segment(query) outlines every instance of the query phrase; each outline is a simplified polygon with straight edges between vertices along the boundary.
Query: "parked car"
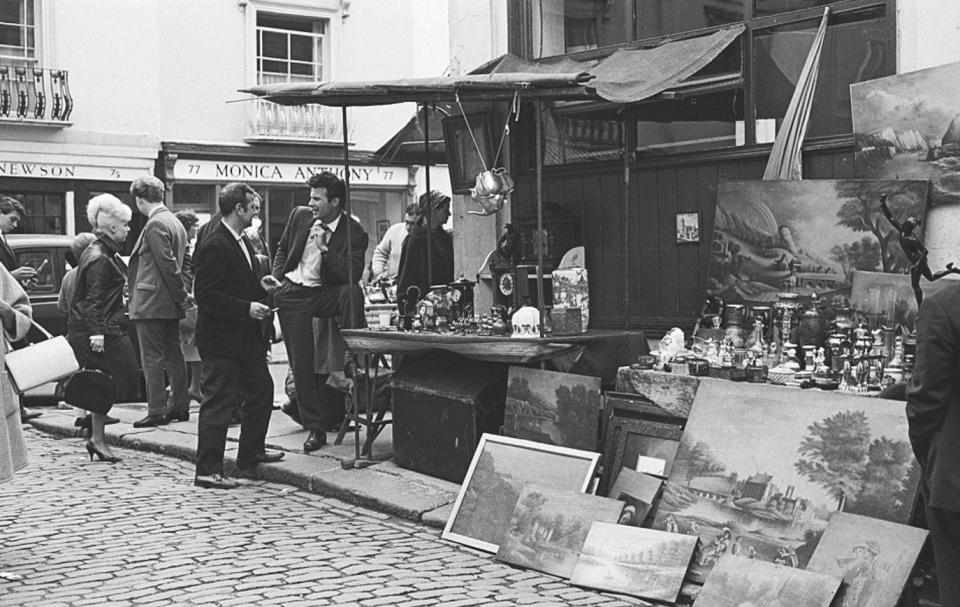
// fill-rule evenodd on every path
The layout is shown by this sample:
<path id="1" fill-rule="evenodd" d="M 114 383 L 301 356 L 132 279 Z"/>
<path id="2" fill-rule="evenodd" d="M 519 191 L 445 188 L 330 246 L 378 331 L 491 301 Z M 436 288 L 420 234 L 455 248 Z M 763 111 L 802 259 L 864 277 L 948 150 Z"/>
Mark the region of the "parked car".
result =
<path id="1" fill-rule="evenodd" d="M 17 267 L 27 265 L 38 269 L 37 281 L 26 289 L 32 307 L 34 320 L 53 335 L 66 335 L 66 316 L 59 311 L 57 305 L 62 281 L 65 274 L 72 266 L 69 260 L 70 245 L 74 241 L 74 236 L 64 235 L 36 234 L 12 234 L 7 236 L 7 241 L 14 253 Z M 53 397 L 52 385 L 42 387 L 26 395 L 45 399 Z M 34 327 L 28 335 L 28 341 L 32 342 L 41 341 L 46 337 Z M 126 328 L 138 354 L 136 335 L 131 322 Z M 141 388 L 141 395 L 146 392 Z"/>

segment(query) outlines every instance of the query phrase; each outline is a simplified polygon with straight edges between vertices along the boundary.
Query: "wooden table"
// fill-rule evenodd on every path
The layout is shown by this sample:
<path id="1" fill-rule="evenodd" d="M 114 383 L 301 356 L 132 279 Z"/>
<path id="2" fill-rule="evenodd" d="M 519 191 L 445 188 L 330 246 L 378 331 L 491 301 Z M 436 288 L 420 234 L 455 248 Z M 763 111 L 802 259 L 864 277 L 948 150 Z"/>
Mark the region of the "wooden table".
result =
<path id="1" fill-rule="evenodd" d="M 375 329 L 352 329 L 341 331 L 361 378 L 366 377 L 367 388 L 361 400 L 356 380 L 352 396 L 353 410 L 348 416 L 355 427 L 357 465 L 365 465 L 367 461 L 360 458 L 371 454 L 373 441 L 390 421 L 385 419 L 385 407 L 374 407 L 374 389 L 385 354 L 422 352 L 432 350 L 446 351 L 474 360 L 521 365 L 549 362 L 554 369 L 563 372 L 572 371 L 581 361 L 596 367 L 609 368 L 609 373 L 595 373 L 613 377 L 618 366 L 630 360 L 618 360 L 646 353 L 647 347 L 644 332 L 637 331 L 593 329 L 578 335 L 537 338 L 513 338 L 509 337 L 406 332 Z M 592 350 L 603 350 L 605 344 L 614 344 L 615 355 L 607 356 L 611 362 L 605 365 L 592 359 L 601 358 L 590 355 Z M 366 428 L 366 438 L 361 449 L 359 434 L 360 425 Z M 343 430 L 337 440 L 342 440 Z"/>

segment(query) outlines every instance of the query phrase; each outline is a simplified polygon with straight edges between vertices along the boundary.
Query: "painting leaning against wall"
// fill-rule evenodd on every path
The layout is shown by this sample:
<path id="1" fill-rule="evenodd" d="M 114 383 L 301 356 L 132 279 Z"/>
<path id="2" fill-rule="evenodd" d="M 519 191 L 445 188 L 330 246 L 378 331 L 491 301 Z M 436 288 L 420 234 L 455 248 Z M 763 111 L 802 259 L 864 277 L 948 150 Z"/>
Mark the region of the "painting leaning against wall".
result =
<path id="1" fill-rule="evenodd" d="M 798 407 L 795 388 L 705 381 L 698 391 L 671 474 L 657 508 L 654 528 L 698 536 L 702 544 L 691 568 L 691 578 L 701 582 L 720 558 L 728 554 L 795 567 L 804 567 L 815 549 L 833 512 L 842 511 L 900 523 L 908 522 L 921 475 L 910 448 L 902 402 L 860 398 L 826 392 Z"/>
<path id="2" fill-rule="evenodd" d="M 883 215 L 879 202 L 881 194 L 886 194 L 891 213 L 900 220 L 909 215 L 923 220 L 926 215 L 929 184 L 924 181 L 803 180 L 799 181 L 723 181 L 719 183 L 707 289 L 708 294 L 718 296 L 728 303 L 769 304 L 776 301 L 778 293 L 786 291 L 797 293 L 804 298 L 816 293 L 821 297 L 850 296 L 853 271 L 858 270 L 899 273 L 907 273 L 911 267 L 898 242 L 898 232 Z"/>

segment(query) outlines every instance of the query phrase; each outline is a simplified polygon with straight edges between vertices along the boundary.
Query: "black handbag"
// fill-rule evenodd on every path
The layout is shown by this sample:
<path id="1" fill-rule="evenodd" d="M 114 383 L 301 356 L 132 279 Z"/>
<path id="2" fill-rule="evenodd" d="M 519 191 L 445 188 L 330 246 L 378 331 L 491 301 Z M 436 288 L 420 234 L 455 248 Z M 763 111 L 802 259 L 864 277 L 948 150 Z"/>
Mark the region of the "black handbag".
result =
<path id="1" fill-rule="evenodd" d="M 111 409 L 116 397 L 116 385 L 112 376 L 98 370 L 88 369 L 82 369 L 71 376 L 64 387 L 64 400 L 69 404 L 94 413 L 105 414 Z"/>

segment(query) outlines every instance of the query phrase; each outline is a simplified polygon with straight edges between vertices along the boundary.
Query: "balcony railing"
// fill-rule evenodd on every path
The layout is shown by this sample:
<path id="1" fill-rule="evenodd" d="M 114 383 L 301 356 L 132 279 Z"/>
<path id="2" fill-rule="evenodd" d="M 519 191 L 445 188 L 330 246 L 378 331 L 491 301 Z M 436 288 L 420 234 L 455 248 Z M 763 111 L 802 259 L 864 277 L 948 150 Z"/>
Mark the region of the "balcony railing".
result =
<path id="1" fill-rule="evenodd" d="M 343 138 L 342 116 L 340 108 L 312 104 L 296 106 L 286 106 L 263 100 L 256 100 L 251 102 L 249 111 L 247 141 L 281 141 L 286 142 L 297 141 L 306 143 L 327 142 L 342 144 Z M 348 118 L 348 134 L 353 131 Z"/>
<path id="2" fill-rule="evenodd" d="M 74 106 L 74 101 L 69 89 L 68 74 L 67 70 L 61 70 L 11 65 L 0 65 L 0 123 L 22 123 L 61 126 L 68 125 Z"/>

